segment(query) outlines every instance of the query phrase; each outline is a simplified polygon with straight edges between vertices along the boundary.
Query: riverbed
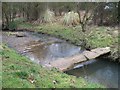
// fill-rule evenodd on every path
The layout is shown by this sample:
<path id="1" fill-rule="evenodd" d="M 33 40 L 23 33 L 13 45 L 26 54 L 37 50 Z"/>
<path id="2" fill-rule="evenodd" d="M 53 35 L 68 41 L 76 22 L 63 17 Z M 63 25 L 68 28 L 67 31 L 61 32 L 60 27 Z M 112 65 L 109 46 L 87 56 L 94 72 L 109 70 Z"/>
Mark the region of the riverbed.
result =
<path id="1" fill-rule="evenodd" d="M 75 46 L 74 45 L 67 42 L 63 40 L 53 37 L 43 34 L 41 34 L 36 32 L 32 32 L 24 31 L 26 32 L 21 31 L 17 32 L 2 32 L 2 39 L 3 43 L 5 43 L 10 47 L 14 49 L 19 53 L 26 56 L 27 57 L 34 62 L 41 65 L 45 67 L 49 65 L 50 62 L 58 59 L 67 57 L 74 56 L 74 55 L 82 53 L 85 50 L 81 47 Z M 83 64 L 78 65 L 80 66 L 75 67 L 75 69 L 67 71 L 66 73 L 72 75 L 79 77 L 83 77 L 84 78 L 88 81 L 95 83 L 99 83 L 106 86 L 107 87 L 113 88 L 117 88 L 118 86 L 118 67 L 120 67 L 117 63 L 111 62 L 107 59 L 96 59 L 90 61 Z M 21 33 L 21 32 L 26 35 L 22 37 L 16 37 L 16 33 Z M 85 64 L 85 66 L 83 65 Z"/>

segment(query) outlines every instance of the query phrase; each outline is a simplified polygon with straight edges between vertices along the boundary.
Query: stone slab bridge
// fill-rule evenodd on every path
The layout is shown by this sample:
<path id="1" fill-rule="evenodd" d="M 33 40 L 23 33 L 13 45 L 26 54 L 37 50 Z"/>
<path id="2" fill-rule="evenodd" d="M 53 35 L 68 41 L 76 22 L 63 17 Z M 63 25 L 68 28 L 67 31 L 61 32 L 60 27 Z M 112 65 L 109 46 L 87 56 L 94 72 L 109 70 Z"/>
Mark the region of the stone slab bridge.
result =
<path id="1" fill-rule="evenodd" d="M 75 67 L 73 66 L 75 66 L 83 62 L 94 59 L 102 55 L 106 54 L 110 52 L 110 48 L 108 47 L 104 48 L 99 48 L 93 49 L 90 51 L 84 51 L 83 53 L 69 57 L 63 58 L 53 61 L 49 63 L 51 67 L 54 67 L 61 71 L 66 71 L 71 69 Z"/>

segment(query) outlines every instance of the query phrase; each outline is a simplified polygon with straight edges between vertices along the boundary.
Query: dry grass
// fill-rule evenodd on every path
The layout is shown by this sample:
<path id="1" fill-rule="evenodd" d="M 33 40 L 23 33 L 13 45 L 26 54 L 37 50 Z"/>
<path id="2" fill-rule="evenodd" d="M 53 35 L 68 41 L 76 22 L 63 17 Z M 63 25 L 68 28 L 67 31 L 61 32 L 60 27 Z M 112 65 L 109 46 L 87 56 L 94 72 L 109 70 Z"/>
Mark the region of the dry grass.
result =
<path id="1" fill-rule="evenodd" d="M 78 25 L 80 20 L 79 17 L 78 13 L 72 11 L 67 13 L 66 13 L 62 19 L 63 24 L 66 25 L 70 26 L 70 25 L 74 26 L 72 25 Z"/>
<path id="2" fill-rule="evenodd" d="M 55 12 L 53 12 L 48 9 L 45 11 L 44 18 L 43 17 L 44 21 L 45 22 L 50 23 L 54 21 L 55 14 L 53 13 Z"/>

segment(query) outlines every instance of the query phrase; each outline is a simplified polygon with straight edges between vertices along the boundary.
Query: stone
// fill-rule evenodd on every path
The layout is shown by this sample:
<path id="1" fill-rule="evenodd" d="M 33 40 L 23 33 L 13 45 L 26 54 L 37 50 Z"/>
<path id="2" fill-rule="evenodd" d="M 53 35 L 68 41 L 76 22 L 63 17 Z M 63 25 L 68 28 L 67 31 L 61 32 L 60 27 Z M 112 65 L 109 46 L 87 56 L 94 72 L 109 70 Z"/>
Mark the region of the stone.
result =
<path id="1" fill-rule="evenodd" d="M 20 32 L 16 33 L 16 37 L 23 37 L 27 36 L 23 33 Z"/>
<path id="2" fill-rule="evenodd" d="M 110 47 L 105 47 L 107 48 L 98 48 L 91 50 L 91 51 L 96 53 L 100 55 L 106 54 L 106 53 L 110 52 Z"/>
<path id="3" fill-rule="evenodd" d="M 90 60 L 91 59 L 93 59 L 99 56 L 101 54 L 99 54 L 95 52 L 88 51 L 84 51 L 83 54 L 86 58 Z"/>

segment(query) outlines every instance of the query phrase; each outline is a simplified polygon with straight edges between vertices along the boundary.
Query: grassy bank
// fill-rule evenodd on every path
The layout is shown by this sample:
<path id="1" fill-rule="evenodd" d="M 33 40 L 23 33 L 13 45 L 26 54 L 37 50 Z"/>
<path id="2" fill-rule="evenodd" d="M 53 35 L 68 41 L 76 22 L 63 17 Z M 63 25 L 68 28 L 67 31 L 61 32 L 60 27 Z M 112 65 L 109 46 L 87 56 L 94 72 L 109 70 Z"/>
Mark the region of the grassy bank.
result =
<path id="1" fill-rule="evenodd" d="M 3 46 L 2 51 L 1 53 L 0 51 L 0 55 L 2 55 L 2 87 L 7 88 L 33 88 L 37 87 L 42 88 L 74 88 L 97 88 L 101 87 L 102 88 L 103 86 L 96 84 L 94 84 L 87 82 L 82 78 L 77 78 L 73 76 L 68 75 L 58 71 L 55 69 L 50 70 L 46 69 L 39 65 L 32 62 L 25 57 L 18 54 L 13 50 L 5 46 Z"/>
<path id="2" fill-rule="evenodd" d="M 57 23 L 47 24 L 34 25 L 30 23 L 19 23 L 18 26 L 21 29 L 27 29 L 32 30 L 43 33 L 53 35 L 51 36 L 55 36 L 66 40 L 76 45 L 81 45 L 81 42 L 85 41 L 87 42 L 86 46 L 85 44 L 82 44 L 85 48 L 89 48 L 93 49 L 91 48 L 104 47 L 111 47 L 111 54 L 110 58 L 112 58 L 114 60 L 118 59 L 118 30 L 114 28 L 106 27 L 99 27 L 93 26 L 95 27 L 89 27 L 89 31 L 88 29 L 84 34 L 82 31 L 80 26 L 73 27 L 69 27 L 58 24 Z"/>

